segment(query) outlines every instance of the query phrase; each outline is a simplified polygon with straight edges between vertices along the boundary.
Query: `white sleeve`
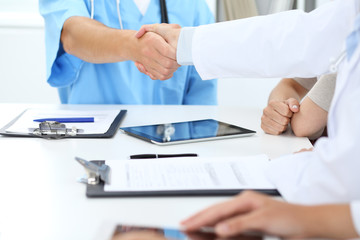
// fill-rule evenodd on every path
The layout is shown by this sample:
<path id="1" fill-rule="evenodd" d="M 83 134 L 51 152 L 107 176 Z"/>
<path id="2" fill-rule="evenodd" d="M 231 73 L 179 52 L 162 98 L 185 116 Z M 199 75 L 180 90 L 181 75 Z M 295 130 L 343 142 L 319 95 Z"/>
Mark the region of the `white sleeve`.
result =
<path id="1" fill-rule="evenodd" d="M 355 228 L 359 236 L 360 236 L 360 201 L 356 201 L 351 203 L 351 212 L 354 225 Z"/>
<path id="2" fill-rule="evenodd" d="M 192 44 L 193 36 L 195 32 L 195 27 L 185 27 L 181 29 L 181 30 L 178 42 L 177 51 L 177 61 L 179 65 L 193 65 L 192 54 Z"/>
<path id="3" fill-rule="evenodd" d="M 310 13 L 305 13 L 299 10 L 288 11 L 266 16 L 256 17 L 201 26 L 196 29 L 193 40 L 192 52 L 194 64 L 202 79 L 234 77 L 300 77 L 307 78 L 323 74 L 328 71 L 330 64 L 329 60 L 338 58 L 341 53 L 345 48 L 344 42 L 353 25 L 356 13 L 354 0 L 338 0 L 324 5 Z"/>

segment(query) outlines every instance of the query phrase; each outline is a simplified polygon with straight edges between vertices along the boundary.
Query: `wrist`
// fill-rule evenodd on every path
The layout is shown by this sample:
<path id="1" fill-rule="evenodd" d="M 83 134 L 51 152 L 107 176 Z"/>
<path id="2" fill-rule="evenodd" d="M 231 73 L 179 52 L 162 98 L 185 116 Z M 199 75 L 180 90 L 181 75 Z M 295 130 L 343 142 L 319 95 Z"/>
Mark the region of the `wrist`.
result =
<path id="1" fill-rule="evenodd" d="M 350 208 L 348 204 L 340 204 L 336 205 L 328 205 L 305 207 L 307 208 L 304 212 L 306 216 L 305 218 L 305 222 L 307 225 L 305 229 L 306 237 L 326 238 L 341 239 L 347 239 L 354 238 L 358 237 L 352 221 L 351 213 Z"/>
<path id="2" fill-rule="evenodd" d="M 136 32 L 135 30 L 118 30 L 117 36 L 117 40 L 118 44 L 117 43 L 115 53 L 118 57 L 120 62 L 121 61 L 126 61 L 130 60 L 135 61 L 136 59 L 136 54 L 135 54 L 138 47 L 138 40 L 135 36 Z"/>
<path id="3" fill-rule="evenodd" d="M 171 34 L 170 38 L 171 38 L 170 44 L 176 49 L 177 49 L 178 43 L 179 38 L 181 29 L 179 27 L 178 29 L 174 29 Z"/>

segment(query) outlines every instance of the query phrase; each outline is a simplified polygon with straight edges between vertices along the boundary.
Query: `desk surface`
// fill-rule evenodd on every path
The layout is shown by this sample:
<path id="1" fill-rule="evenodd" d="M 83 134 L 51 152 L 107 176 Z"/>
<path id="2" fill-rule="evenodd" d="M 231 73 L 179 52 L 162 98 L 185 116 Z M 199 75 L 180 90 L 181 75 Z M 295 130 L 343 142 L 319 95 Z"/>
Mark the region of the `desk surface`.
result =
<path id="1" fill-rule="evenodd" d="M 85 173 L 83 169 L 74 159 L 75 155 L 90 160 L 115 159 L 127 159 L 131 154 L 150 153 L 171 153 L 194 152 L 203 157 L 224 156 L 242 156 L 266 153 L 271 159 L 304 148 L 312 147 L 310 143 L 306 138 L 296 138 L 290 133 L 286 133 L 280 136 L 273 136 L 264 134 L 260 127 L 261 109 L 248 109 L 233 107 L 191 106 L 157 106 L 83 105 L 36 105 L 0 104 L 0 126 L 4 126 L 25 109 L 31 107 L 48 108 L 109 109 L 127 109 L 128 113 L 121 126 L 130 126 L 212 118 L 256 130 L 257 134 L 251 137 L 168 146 L 157 146 L 118 132 L 113 139 L 78 139 L 48 140 L 33 138 L 14 138 L 0 137 L 1 168 L 0 181 L 0 240 L 11 239 L 64 239 L 68 240 L 95 239 L 104 224 L 114 221 L 129 223 L 176 226 L 180 220 L 201 209 L 217 202 L 223 201 L 226 197 L 187 197 L 87 199 L 85 195 L 85 186 L 75 181 Z"/>

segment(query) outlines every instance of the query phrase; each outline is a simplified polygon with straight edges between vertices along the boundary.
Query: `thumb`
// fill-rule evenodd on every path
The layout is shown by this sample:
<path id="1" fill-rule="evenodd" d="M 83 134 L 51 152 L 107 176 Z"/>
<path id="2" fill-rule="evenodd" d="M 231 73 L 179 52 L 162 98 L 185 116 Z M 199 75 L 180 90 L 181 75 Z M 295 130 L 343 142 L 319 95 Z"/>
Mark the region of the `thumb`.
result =
<path id="1" fill-rule="evenodd" d="M 290 98 L 286 100 L 286 104 L 288 105 L 290 110 L 294 113 L 297 113 L 299 111 L 300 105 L 298 101 L 299 100 L 297 100 L 293 98 Z"/>
<path id="2" fill-rule="evenodd" d="M 153 25 L 145 25 L 140 28 L 140 29 L 135 35 L 136 38 L 140 38 L 147 32 L 154 32 L 154 30 Z"/>

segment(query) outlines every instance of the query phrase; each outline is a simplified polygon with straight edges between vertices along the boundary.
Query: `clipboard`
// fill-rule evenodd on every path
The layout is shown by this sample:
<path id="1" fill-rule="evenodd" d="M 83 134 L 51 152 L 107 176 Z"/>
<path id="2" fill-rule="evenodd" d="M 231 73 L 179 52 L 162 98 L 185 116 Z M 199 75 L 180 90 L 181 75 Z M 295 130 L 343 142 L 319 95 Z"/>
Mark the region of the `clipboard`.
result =
<path id="1" fill-rule="evenodd" d="M 279 192 L 275 189 L 232 189 L 208 190 L 178 190 L 156 191 L 126 191 L 116 192 L 112 191 L 110 192 L 104 190 L 105 182 L 100 179 L 96 184 L 86 184 L 86 196 L 89 198 L 103 198 L 126 197 L 165 197 L 194 196 L 232 196 L 236 195 L 245 190 L 250 190 L 258 192 L 272 196 L 281 196 Z M 104 165 L 106 161 L 89 161 L 99 166 Z"/>
<path id="2" fill-rule="evenodd" d="M 52 123 L 49 124 L 50 130 L 52 130 L 51 126 L 59 127 L 52 131 L 49 131 L 46 132 L 41 130 L 41 124 L 39 125 L 39 129 L 34 130 L 34 132 L 23 133 L 11 132 L 6 131 L 14 124 L 24 115 L 27 110 L 26 110 L 16 117 L 10 122 L 0 129 L 0 135 L 11 137 L 34 137 L 50 139 L 74 138 L 110 138 L 114 136 L 118 129 L 128 110 L 119 110 L 119 112 L 114 119 L 110 125 L 106 132 L 100 134 L 98 133 L 81 134 L 77 134 L 78 130 L 73 128 L 66 128 L 66 124 Z M 35 134 L 35 130 L 38 132 Z"/>

